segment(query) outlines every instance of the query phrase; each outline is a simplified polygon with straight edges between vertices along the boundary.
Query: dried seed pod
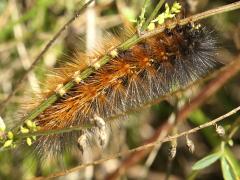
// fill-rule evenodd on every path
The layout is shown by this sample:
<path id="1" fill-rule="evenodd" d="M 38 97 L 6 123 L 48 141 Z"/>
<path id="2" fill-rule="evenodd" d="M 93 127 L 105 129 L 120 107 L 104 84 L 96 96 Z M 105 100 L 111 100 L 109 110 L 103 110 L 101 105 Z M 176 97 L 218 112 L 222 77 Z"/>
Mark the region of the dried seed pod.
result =
<path id="1" fill-rule="evenodd" d="M 215 124 L 217 125 L 215 125 L 216 131 L 220 137 L 223 137 L 225 134 L 225 128 L 224 130 L 223 126 Z"/>
<path id="2" fill-rule="evenodd" d="M 87 144 L 87 137 L 85 133 L 83 133 L 78 139 L 78 147 L 82 154 L 84 153 L 84 150 Z"/>
<path id="3" fill-rule="evenodd" d="M 177 140 L 175 139 L 171 141 L 171 146 L 169 150 L 169 157 L 170 159 L 174 159 L 176 155 L 177 149 Z"/>
<path id="4" fill-rule="evenodd" d="M 98 139 L 100 146 L 104 147 L 107 143 L 107 134 L 106 130 L 107 132 L 106 124 L 103 118 L 102 118 L 95 114 L 93 120 L 94 120 L 94 124 L 98 127 L 96 127 L 97 129 L 96 133 L 98 137 Z"/>
<path id="5" fill-rule="evenodd" d="M 186 144 L 190 152 L 193 153 L 195 149 L 195 146 L 192 140 L 187 137 L 189 136 L 186 136 Z"/>
<path id="6" fill-rule="evenodd" d="M 99 116 L 95 114 L 94 115 L 93 119 L 94 123 L 95 125 L 96 123 L 96 125 L 99 129 L 104 128 L 105 128 L 106 124 L 104 120 L 104 119 Z"/>
<path id="7" fill-rule="evenodd" d="M 106 128 L 102 128 L 101 130 L 100 128 L 98 134 L 99 132 L 98 136 L 99 144 L 102 148 L 103 147 L 107 144 L 107 135 Z"/>

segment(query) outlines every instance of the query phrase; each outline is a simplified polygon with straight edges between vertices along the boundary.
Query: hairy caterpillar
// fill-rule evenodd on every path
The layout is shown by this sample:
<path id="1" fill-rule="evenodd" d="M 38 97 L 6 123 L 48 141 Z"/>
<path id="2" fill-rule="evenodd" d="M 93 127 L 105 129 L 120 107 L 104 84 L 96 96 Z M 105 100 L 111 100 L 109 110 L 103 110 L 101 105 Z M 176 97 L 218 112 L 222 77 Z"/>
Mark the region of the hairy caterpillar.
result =
<path id="1" fill-rule="evenodd" d="M 36 106 L 55 91 L 61 96 L 56 102 L 41 113 L 35 120 L 36 124 L 43 130 L 50 130 L 63 128 L 80 125 L 95 120 L 100 139 L 100 145 L 105 143 L 104 133 L 105 129 L 105 121 L 119 114 L 123 114 L 130 109 L 136 109 L 162 96 L 179 88 L 184 87 L 200 77 L 202 77 L 220 65 L 216 60 L 217 42 L 212 33 L 204 27 L 199 24 L 190 23 L 182 26 L 177 26 L 172 29 L 167 29 L 161 33 L 138 43 L 128 50 L 122 51 L 115 50 L 111 51 L 112 59 L 107 64 L 100 68 L 96 62 L 91 65 L 97 70 L 87 78 L 83 80 L 76 76 L 87 66 L 81 60 L 90 58 L 87 55 L 79 54 L 73 57 L 73 62 L 55 73 L 58 74 L 46 82 L 48 94 L 41 94 L 39 99 L 35 99 Z M 59 135 L 49 135 L 40 137 L 36 142 L 38 150 L 46 155 L 53 155 L 67 149 L 77 145 L 77 141 L 80 145 L 82 151 L 85 140 L 85 136 L 88 132 L 97 133 L 93 129 L 86 132 L 72 132 Z M 66 92 L 62 86 L 74 78 L 75 86 Z M 97 56 L 89 59 L 92 61 L 99 57 Z"/>

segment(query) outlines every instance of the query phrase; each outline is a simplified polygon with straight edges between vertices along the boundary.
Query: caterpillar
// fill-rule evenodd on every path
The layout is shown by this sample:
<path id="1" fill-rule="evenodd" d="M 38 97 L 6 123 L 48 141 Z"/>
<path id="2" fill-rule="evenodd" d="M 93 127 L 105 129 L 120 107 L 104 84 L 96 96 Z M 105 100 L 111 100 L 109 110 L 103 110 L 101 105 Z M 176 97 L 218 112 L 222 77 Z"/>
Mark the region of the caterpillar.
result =
<path id="1" fill-rule="evenodd" d="M 73 56 L 72 60 L 59 69 L 55 71 L 53 78 L 49 78 L 46 82 L 46 89 L 47 93 L 42 93 L 38 97 L 33 99 L 32 104 L 36 107 L 45 99 L 55 92 L 60 95 L 59 99 L 45 110 L 35 119 L 35 123 L 43 130 L 51 130 L 77 126 L 94 121 L 97 128 L 93 128 L 89 130 L 69 132 L 61 134 L 49 135 L 39 137 L 36 142 L 36 148 L 42 155 L 53 156 L 66 150 L 79 146 L 80 150 L 83 151 L 87 134 L 95 134 L 99 138 L 101 146 L 106 143 L 105 133 L 107 120 L 117 116 L 119 114 L 125 114 L 130 109 L 137 109 L 150 102 L 152 102 L 160 97 L 177 89 L 185 87 L 196 80 L 207 75 L 211 71 L 221 66 L 216 57 L 218 47 L 218 43 L 213 33 L 205 27 L 200 24 L 189 23 L 185 25 L 178 25 L 172 29 L 168 29 L 158 34 L 139 42 L 129 49 L 123 51 L 115 49 L 111 51 L 111 60 L 101 67 L 98 63 L 89 64 L 96 69 L 90 76 L 83 80 L 79 78 L 78 74 L 88 66 L 86 60 L 93 62 L 101 56 L 99 54 L 93 57 L 82 53 L 78 53 Z M 74 80 L 75 84 L 70 90 L 64 91 L 63 85 L 71 80 Z M 122 41 L 117 38 L 110 40 L 118 43 Z M 111 48 L 113 43 L 111 45 L 103 47 L 104 50 Z"/>

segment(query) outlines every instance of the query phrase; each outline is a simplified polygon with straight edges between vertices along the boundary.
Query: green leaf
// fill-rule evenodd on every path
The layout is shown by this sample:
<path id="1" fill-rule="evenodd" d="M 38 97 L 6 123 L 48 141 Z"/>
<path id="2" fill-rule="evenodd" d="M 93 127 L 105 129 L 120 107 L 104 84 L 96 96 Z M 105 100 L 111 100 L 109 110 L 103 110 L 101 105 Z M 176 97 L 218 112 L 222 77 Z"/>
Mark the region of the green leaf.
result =
<path id="1" fill-rule="evenodd" d="M 215 162 L 220 158 L 221 154 L 219 153 L 213 153 L 215 154 L 211 154 L 205 157 L 194 164 L 192 168 L 193 170 L 197 170 L 202 169 L 214 163 Z"/>
<path id="2" fill-rule="evenodd" d="M 231 167 L 235 176 L 236 177 L 240 177 L 240 165 L 238 159 L 236 159 L 236 158 L 228 148 L 225 148 L 224 155 L 224 156 Z"/>
<path id="3" fill-rule="evenodd" d="M 223 176 L 225 180 L 232 180 L 236 179 L 234 177 L 233 171 L 231 167 L 224 156 L 221 158 L 221 164 Z"/>

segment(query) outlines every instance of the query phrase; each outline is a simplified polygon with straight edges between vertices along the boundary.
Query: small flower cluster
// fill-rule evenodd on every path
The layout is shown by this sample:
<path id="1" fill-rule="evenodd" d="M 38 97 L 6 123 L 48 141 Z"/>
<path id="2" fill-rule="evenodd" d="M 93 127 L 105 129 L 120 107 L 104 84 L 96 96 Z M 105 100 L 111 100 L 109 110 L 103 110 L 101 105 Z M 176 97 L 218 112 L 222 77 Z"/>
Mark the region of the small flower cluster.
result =
<path id="1" fill-rule="evenodd" d="M 20 132 L 23 134 L 34 132 L 36 132 L 39 128 L 36 124 L 36 123 L 29 120 L 25 122 L 24 126 L 21 126 L 20 128 Z M 32 145 L 32 141 L 35 141 L 36 140 L 36 136 L 31 136 L 33 137 L 27 137 L 26 140 L 27 145 L 31 146 Z"/>
<path id="2" fill-rule="evenodd" d="M 157 24 L 160 25 L 164 23 L 166 19 L 170 19 L 176 16 L 176 14 L 180 13 L 182 7 L 180 3 L 176 2 L 174 2 L 171 8 L 167 2 L 165 5 L 165 11 L 159 15 L 153 20 L 151 21 L 147 27 L 147 30 L 154 30 Z M 141 13 L 138 18 L 139 19 L 131 20 L 131 22 L 136 23 L 137 23 L 137 27 L 138 31 L 141 31 L 144 23 L 146 22 L 145 14 L 146 12 L 147 4 L 145 4 L 141 11 Z"/>
<path id="3" fill-rule="evenodd" d="M 152 20 L 150 24 L 149 24 L 147 29 L 150 30 L 156 29 L 155 28 L 157 22 L 158 25 L 162 25 L 165 21 L 166 19 L 170 19 L 176 16 L 176 14 L 177 14 L 181 11 L 181 7 L 183 7 L 179 4 L 181 3 L 175 2 L 174 2 L 171 8 L 169 6 L 167 2 L 165 5 L 165 11 L 159 15 L 153 20 Z"/>
<path id="4" fill-rule="evenodd" d="M 21 125 L 19 131 L 20 135 L 16 135 L 11 131 L 6 131 L 6 127 L 5 124 L 1 118 L 0 120 L 0 141 L 2 145 L 2 148 L 15 148 L 16 146 L 16 140 L 20 138 L 18 136 L 22 137 L 21 136 L 21 134 L 25 134 L 35 132 L 39 129 L 35 122 L 30 121 L 26 121 L 22 127 Z M 31 146 L 33 141 L 37 140 L 36 139 L 36 136 L 32 136 L 30 137 L 26 137 L 26 142 L 28 146 Z"/>

